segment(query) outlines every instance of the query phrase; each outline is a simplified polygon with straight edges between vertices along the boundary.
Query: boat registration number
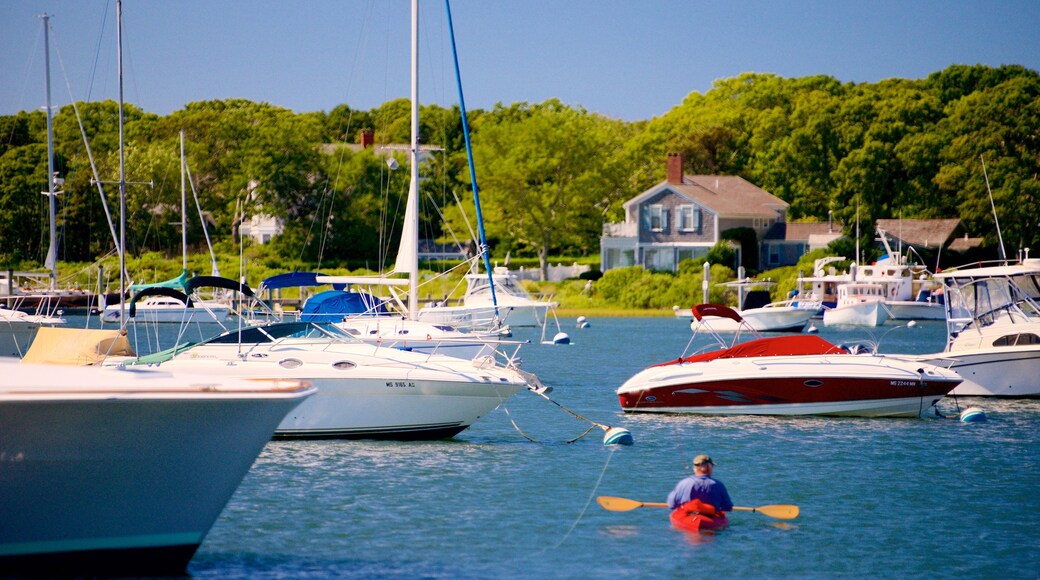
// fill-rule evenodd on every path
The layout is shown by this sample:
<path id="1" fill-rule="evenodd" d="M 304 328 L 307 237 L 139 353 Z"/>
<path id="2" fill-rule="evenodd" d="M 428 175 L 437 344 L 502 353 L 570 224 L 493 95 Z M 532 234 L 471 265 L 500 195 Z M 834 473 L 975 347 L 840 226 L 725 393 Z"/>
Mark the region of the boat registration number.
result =
<path id="1" fill-rule="evenodd" d="M 917 381 L 901 380 L 894 380 L 889 382 L 891 386 L 904 386 L 913 387 L 917 386 Z"/>
<path id="2" fill-rule="evenodd" d="M 415 388 L 416 386 L 415 382 L 405 381 L 386 381 L 385 386 L 393 388 Z"/>

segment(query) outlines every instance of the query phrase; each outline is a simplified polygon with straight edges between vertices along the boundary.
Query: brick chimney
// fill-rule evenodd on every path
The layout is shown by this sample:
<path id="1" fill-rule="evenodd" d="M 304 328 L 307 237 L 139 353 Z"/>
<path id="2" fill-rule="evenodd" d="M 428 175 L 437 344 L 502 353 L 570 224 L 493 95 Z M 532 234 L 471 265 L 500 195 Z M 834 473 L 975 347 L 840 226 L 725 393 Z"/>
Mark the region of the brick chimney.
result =
<path id="1" fill-rule="evenodd" d="M 683 184 L 683 171 L 684 159 L 682 155 L 678 153 L 669 153 L 667 159 L 667 183 L 674 184 Z"/>
<path id="2" fill-rule="evenodd" d="M 374 132 L 371 130 L 362 130 L 360 137 L 360 143 L 363 148 L 368 148 L 373 146 L 374 142 Z"/>

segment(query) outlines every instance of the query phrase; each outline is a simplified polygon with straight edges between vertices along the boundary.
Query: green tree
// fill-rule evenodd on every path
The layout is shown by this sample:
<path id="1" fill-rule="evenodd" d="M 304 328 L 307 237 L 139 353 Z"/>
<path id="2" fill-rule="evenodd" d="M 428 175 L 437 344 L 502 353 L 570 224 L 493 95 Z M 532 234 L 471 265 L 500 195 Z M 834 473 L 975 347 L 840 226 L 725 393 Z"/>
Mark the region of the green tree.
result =
<path id="1" fill-rule="evenodd" d="M 483 211 L 489 235 L 501 241 L 508 249 L 533 250 L 538 257 L 544 279 L 550 252 L 563 248 L 594 253 L 606 211 L 622 193 L 617 156 L 625 131 L 623 123 L 568 107 L 554 99 L 537 105 L 520 104 L 509 107 L 500 106 L 483 118 L 474 137 L 474 150 Z M 456 231 L 467 231 L 456 212 Z M 473 215 L 471 202 L 467 201 L 469 215 Z"/>

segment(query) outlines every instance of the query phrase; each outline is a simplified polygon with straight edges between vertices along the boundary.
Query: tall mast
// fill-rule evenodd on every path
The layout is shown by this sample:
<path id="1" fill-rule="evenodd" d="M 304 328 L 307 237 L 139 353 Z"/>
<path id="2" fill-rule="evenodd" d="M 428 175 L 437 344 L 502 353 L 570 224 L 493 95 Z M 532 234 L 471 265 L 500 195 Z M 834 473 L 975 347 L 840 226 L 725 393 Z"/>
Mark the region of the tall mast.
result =
<path id="1" fill-rule="evenodd" d="M 45 13 L 39 17 L 43 20 L 45 44 L 45 86 L 46 100 L 45 105 L 48 154 L 48 191 L 43 194 L 48 195 L 49 207 L 49 248 L 46 260 L 45 266 L 51 269 L 50 280 L 50 289 L 55 291 L 57 284 L 57 259 L 56 236 L 56 195 L 55 188 L 57 177 L 54 168 L 54 155 L 51 98 L 49 46 L 49 15 Z"/>
<path id="2" fill-rule="evenodd" d="M 121 0 L 116 0 L 117 22 L 117 58 L 118 80 L 118 102 L 119 160 L 119 177 L 120 223 L 119 257 L 120 265 L 120 322 L 125 325 L 126 317 L 125 307 L 126 277 L 126 189 L 125 169 L 123 96 L 122 37 L 121 39 L 122 19 Z"/>
<path id="3" fill-rule="evenodd" d="M 411 14 L 411 138 L 410 142 L 411 172 L 408 202 L 406 210 L 406 222 L 404 226 L 405 231 L 410 230 L 414 235 L 402 237 L 402 244 L 407 240 L 418 243 L 419 147 L 418 62 L 418 46 L 419 42 L 418 21 L 418 0 L 412 0 Z M 418 264 L 417 253 L 409 265 L 409 280 L 408 313 L 410 319 L 416 320 L 418 311 Z"/>
<path id="4" fill-rule="evenodd" d="M 181 192 L 182 202 L 181 206 L 182 226 L 182 270 L 187 273 L 187 233 L 186 184 L 186 176 L 185 172 L 186 164 L 184 149 L 184 130 L 179 131 L 180 141 L 180 157 L 181 179 Z"/>

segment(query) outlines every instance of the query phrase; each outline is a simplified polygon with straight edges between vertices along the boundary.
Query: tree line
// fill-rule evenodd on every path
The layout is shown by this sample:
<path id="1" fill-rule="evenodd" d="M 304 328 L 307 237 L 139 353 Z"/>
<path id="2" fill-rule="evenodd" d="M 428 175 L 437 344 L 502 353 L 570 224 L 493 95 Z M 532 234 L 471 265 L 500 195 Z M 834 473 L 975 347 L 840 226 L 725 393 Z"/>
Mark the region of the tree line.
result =
<path id="1" fill-rule="evenodd" d="M 501 104 L 469 113 L 481 206 L 493 256 L 537 256 L 544 266 L 550 255 L 597 255 L 603 223 L 623 220 L 622 203 L 664 178 L 666 154 L 683 153 L 686 173 L 739 175 L 790 203 L 789 220 L 837 221 L 851 234 L 857 217 L 866 225 L 879 218 L 960 218 L 970 233 L 996 245 L 990 190 L 1008 250 L 1037 245 L 1040 226 L 1040 74 L 1015 64 L 997 67 L 955 65 L 918 80 L 890 79 L 875 83 L 843 83 L 829 76 L 792 78 L 750 73 L 718 81 L 704 94 L 694 92 L 668 112 L 651 120 L 625 122 L 559 102 Z M 375 269 L 393 262 L 408 183 L 407 171 L 393 171 L 390 156 L 405 168 L 406 152 L 385 146 L 409 142 L 409 102 L 402 98 L 365 112 L 342 105 L 328 112 L 296 113 L 272 104 L 233 99 L 192 103 L 164 117 L 129 104 L 125 109 L 127 197 L 127 252 L 180 254 L 180 164 L 178 134 L 185 133 L 187 163 L 214 241 L 233 242 L 243 222 L 257 215 L 275 216 L 285 221 L 285 231 L 270 246 L 287 268 L 365 264 Z M 104 206 L 118 212 L 118 116 L 116 102 L 78 102 L 79 120 L 70 104 L 54 115 L 56 169 L 65 180 L 58 204 L 59 260 L 89 262 L 114 248 Z M 48 248 L 47 176 L 46 118 L 41 110 L 0 117 L 0 262 L 7 268 L 27 268 L 42 263 Z M 473 240 L 474 207 L 459 108 L 421 106 L 421 140 L 424 145 L 422 238 Z M 189 224 L 189 242 L 197 250 L 205 238 L 196 216 Z M 96 185 L 83 134 L 103 185 Z M 362 135 L 372 135 L 375 146 L 361 148 Z"/>

